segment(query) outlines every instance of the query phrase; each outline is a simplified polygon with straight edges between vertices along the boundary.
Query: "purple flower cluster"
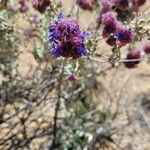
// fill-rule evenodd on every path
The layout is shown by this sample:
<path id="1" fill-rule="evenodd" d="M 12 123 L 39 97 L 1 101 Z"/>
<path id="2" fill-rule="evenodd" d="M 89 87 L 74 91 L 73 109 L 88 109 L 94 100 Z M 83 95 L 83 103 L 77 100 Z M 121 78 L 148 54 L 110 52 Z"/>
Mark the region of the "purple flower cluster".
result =
<path id="1" fill-rule="evenodd" d="M 116 43 L 119 47 L 120 45 L 120 47 L 132 42 L 133 38 L 133 33 L 131 29 L 128 29 L 124 28 L 114 34 L 114 38 L 115 36 L 116 38 L 117 43 Z"/>
<path id="2" fill-rule="evenodd" d="M 68 58 L 68 57 L 77 58 L 88 55 L 87 54 L 87 51 L 85 45 L 85 40 L 86 36 L 88 36 L 86 32 L 81 32 L 78 22 L 76 20 L 69 18 L 65 18 L 61 13 L 58 17 L 58 19 L 53 23 L 55 24 L 50 25 L 49 28 L 50 35 L 49 36 L 49 41 L 52 42 L 52 46 L 50 50 L 50 53 L 55 57 L 60 57 L 60 56 Z"/>
<path id="3" fill-rule="evenodd" d="M 129 68 L 129 69 L 137 67 L 137 65 L 140 63 L 141 59 L 140 61 L 142 54 L 141 56 L 141 51 L 139 50 L 135 50 L 137 49 L 133 50 L 128 53 L 126 58 L 124 62 L 125 67 Z"/>
<path id="4" fill-rule="evenodd" d="M 102 15 L 102 22 L 103 28 L 102 35 L 105 39 L 106 38 L 110 36 L 110 34 L 114 33 L 119 30 L 120 26 L 121 26 L 120 22 L 117 21 L 117 14 L 113 12 L 109 12 Z"/>
<path id="5" fill-rule="evenodd" d="M 111 46 L 116 46 L 116 45 L 120 46 L 120 47 L 125 45 L 131 42 L 132 42 L 133 38 L 133 31 L 132 33 L 131 29 L 126 29 L 117 19 L 117 14 L 113 12 L 108 12 L 102 15 L 102 23 L 103 27 L 102 36 L 105 38 L 107 38 L 106 42 Z"/>
<path id="6" fill-rule="evenodd" d="M 150 42 L 146 42 L 144 45 L 143 49 L 144 53 L 141 51 L 137 49 L 130 51 L 127 55 L 124 61 L 124 63 L 125 67 L 130 68 L 128 69 L 133 68 L 137 67 L 137 66 L 141 61 L 142 56 L 145 54 L 150 54 Z"/>
<path id="7" fill-rule="evenodd" d="M 76 0 L 76 4 L 80 6 L 82 9 L 87 10 L 92 10 L 94 5 L 96 4 L 96 0 Z"/>
<path id="8" fill-rule="evenodd" d="M 100 6 L 101 6 L 100 12 L 98 17 L 97 20 L 98 27 L 100 27 L 101 23 L 102 15 L 105 13 L 113 11 L 116 11 L 120 17 L 123 13 L 124 14 L 128 13 L 129 16 L 132 16 L 132 13 L 136 11 L 137 12 L 141 6 L 145 4 L 146 0 L 101 0 Z"/>
<path id="9" fill-rule="evenodd" d="M 113 7 L 114 7 L 121 10 L 130 10 L 135 11 L 136 10 L 137 11 L 141 6 L 145 4 L 146 0 L 112 0 L 112 3 Z"/>
<path id="10" fill-rule="evenodd" d="M 46 9 L 49 5 L 50 7 L 51 1 L 49 0 L 32 0 L 32 6 L 41 13 L 43 13 Z"/>

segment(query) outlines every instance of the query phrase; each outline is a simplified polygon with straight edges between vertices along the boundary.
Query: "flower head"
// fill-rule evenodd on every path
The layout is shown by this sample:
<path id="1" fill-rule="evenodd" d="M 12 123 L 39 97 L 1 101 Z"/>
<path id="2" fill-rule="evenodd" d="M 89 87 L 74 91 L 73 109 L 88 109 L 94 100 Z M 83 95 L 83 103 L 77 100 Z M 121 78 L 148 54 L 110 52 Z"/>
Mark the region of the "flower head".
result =
<path id="1" fill-rule="evenodd" d="M 54 24 L 50 25 L 49 28 L 50 35 L 49 36 L 49 41 L 53 42 L 52 43 L 52 46 L 50 50 L 50 51 L 54 57 L 61 57 L 59 56 L 67 57 L 78 58 L 82 56 L 86 56 L 87 55 L 87 51 L 85 47 L 85 39 L 87 35 L 87 33 L 85 32 L 81 32 L 77 21 L 73 19 L 69 18 L 66 18 L 62 16 L 64 15 L 59 15 L 58 18 L 59 19 L 55 21 Z"/>
<path id="2" fill-rule="evenodd" d="M 37 10 L 42 13 L 45 11 L 48 6 L 50 6 L 51 2 L 50 0 L 32 0 L 32 6 Z"/>
<path id="3" fill-rule="evenodd" d="M 133 38 L 133 33 L 131 29 L 125 29 L 125 28 L 115 33 L 114 35 L 117 39 L 118 44 L 119 46 L 123 46 L 131 42 L 132 42 Z"/>
<path id="4" fill-rule="evenodd" d="M 150 54 L 150 42 L 149 42 L 145 44 L 144 47 L 144 51 L 146 54 Z"/>
<path id="5" fill-rule="evenodd" d="M 108 12 L 102 15 L 102 24 L 106 25 L 111 24 L 117 21 L 117 14 L 113 12 Z"/>
<path id="6" fill-rule="evenodd" d="M 124 63 L 125 67 L 130 68 L 128 69 L 132 68 L 135 68 L 140 62 L 141 55 L 141 51 L 139 50 L 133 50 L 128 53 Z"/>
<path id="7" fill-rule="evenodd" d="M 123 28 L 121 23 L 117 20 L 117 14 L 113 12 L 109 12 L 102 15 L 102 23 L 103 27 L 102 36 L 105 38 L 109 36 L 110 34 L 114 33 Z"/>

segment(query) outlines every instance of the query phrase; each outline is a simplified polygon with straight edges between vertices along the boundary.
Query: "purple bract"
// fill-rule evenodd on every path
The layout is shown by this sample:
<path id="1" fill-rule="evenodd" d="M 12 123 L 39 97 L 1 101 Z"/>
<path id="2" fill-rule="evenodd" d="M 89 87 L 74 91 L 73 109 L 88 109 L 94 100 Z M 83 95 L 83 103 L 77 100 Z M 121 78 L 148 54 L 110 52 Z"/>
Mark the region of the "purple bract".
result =
<path id="1" fill-rule="evenodd" d="M 102 15 L 102 23 L 103 27 L 102 36 L 105 38 L 109 37 L 110 34 L 114 33 L 123 28 L 121 22 L 120 23 L 117 19 L 117 14 L 113 12 L 108 12 Z"/>

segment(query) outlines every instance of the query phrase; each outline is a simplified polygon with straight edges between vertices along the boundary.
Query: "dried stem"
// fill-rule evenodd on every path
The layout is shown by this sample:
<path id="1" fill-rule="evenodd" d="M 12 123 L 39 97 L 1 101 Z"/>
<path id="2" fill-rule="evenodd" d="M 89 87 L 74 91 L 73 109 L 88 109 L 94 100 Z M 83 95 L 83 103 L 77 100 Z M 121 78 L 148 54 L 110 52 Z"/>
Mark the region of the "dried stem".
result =
<path id="1" fill-rule="evenodd" d="M 53 139 L 51 147 L 50 145 L 50 150 L 53 149 L 55 149 L 56 145 L 57 133 L 57 128 L 58 114 L 59 109 L 60 105 L 61 92 L 61 88 L 63 79 L 64 72 L 66 61 L 66 59 L 64 59 L 62 69 L 59 80 L 58 91 L 58 100 L 56 104 L 55 111 L 54 119 L 53 122 L 54 122 L 53 127 Z"/>

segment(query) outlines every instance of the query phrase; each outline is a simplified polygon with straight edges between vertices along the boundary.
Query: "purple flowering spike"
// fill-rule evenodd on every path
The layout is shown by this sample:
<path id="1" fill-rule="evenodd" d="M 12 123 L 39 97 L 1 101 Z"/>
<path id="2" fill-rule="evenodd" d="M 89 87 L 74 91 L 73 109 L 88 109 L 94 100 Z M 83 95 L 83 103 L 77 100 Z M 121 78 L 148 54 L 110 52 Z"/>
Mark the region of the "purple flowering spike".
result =
<path id="1" fill-rule="evenodd" d="M 48 39 L 51 43 L 52 41 L 52 46 L 50 50 L 50 53 L 55 57 L 60 57 L 60 56 L 68 58 L 68 57 L 77 58 L 88 55 L 87 54 L 87 51 L 85 45 L 85 40 L 88 35 L 89 34 L 85 32 L 81 32 L 77 21 L 73 19 L 62 17 L 57 17 L 60 18 L 56 20 L 53 24 L 49 26 L 49 31 L 50 33 Z M 59 16 L 61 16 L 60 14 Z"/>
<path id="2" fill-rule="evenodd" d="M 127 56 L 125 60 L 128 60 L 124 62 L 125 67 L 129 68 L 129 69 L 137 67 L 137 66 L 140 62 L 141 56 L 141 51 L 139 50 L 134 50 L 130 51 L 127 55 Z"/>

